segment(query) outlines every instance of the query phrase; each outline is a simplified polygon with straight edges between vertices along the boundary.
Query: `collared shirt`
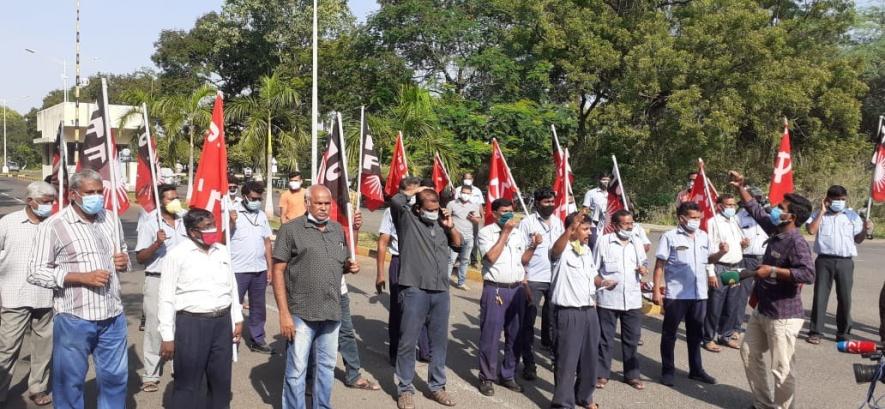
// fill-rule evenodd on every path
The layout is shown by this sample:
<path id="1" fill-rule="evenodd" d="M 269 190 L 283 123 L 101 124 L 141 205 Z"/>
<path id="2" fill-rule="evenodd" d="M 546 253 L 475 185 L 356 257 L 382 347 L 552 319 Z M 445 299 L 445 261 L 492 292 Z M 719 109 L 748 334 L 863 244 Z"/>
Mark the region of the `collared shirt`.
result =
<path id="1" fill-rule="evenodd" d="M 485 197 L 481 189 L 475 186 L 472 186 L 471 193 L 471 202 L 479 206 L 485 205 Z"/>
<path id="2" fill-rule="evenodd" d="M 390 236 L 388 247 L 388 251 L 394 256 L 399 256 L 398 245 L 398 239 L 396 229 L 394 225 L 390 208 L 386 208 L 383 214 L 379 229 L 379 234 L 386 234 Z"/>
<path id="3" fill-rule="evenodd" d="M 664 277 L 666 288 L 665 298 L 672 299 L 703 300 L 707 299 L 708 285 L 706 268 L 708 263 L 709 253 L 709 241 L 706 233 L 701 230 L 695 231 L 692 237 L 680 226 L 663 234 L 658 245 L 656 257 L 666 262 L 664 269 Z"/>
<path id="4" fill-rule="evenodd" d="M 777 228 L 771 221 L 769 216 L 755 200 L 743 203 L 744 208 L 752 215 L 757 222 L 771 237 L 761 264 L 790 269 L 792 281 L 785 281 L 767 278 L 761 280 L 756 277 L 753 292 L 758 302 L 757 309 L 760 313 L 772 319 L 805 318 L 801 297 L 801 289 L 803 284 L 812 284 L 815 278 L 811 250 L 798 228 L 779 234 Z"/>
<path id="5" fill-rule="evenodd" d="M 747 248 L 743 249 L 743 254 L 750 256 L 761 256 L 765 254 L 766 247 L 766 243 L 768 239 L 768 235 L 749 213 L 743 208 L 741 208 L 737 215 L 744 237 L 750 240 Z"/>
<path id="6" fill-rule="evenodd" d="M 265 239 L 269 239 L 272 233 L 266 215 L 263 211 L 251 212 L 241 203 L 236 208 L 238 215 L 235 228 L 232 230 L 230 247 L 233 272 L 238 273 L 251 273 L 264 271 L 268 269 L 266 254 Z"/>
<path id="7" fill-rule="evenodd" d="M 476 225 L 468 219 L 468 215 L 472 212 L 477 216 L 483 213 L 479 204 L 472 202 L 474 201 L 463 202 L 459 199 L 449 201 L 447 208 L 451 213 L 455 228 L 463 235 L 468 236 L 473 236 Z"/>
<path id="8" fill-rule="evenodd" d="M 532 243 L 532 234 L 539 233 L 542 237 L 542 241 L 535 250 L 526 268 L 527 281 L 541 282 L 550 283 L 552 274 L 552 265 L 549 254 L 552 245 L 564 232 L 564 228 L 562 222 L 558 217 L 552 216 L 545 220 L 536 212 L 520 221 L 519 230 L 523 235 L 526 243 Z"/>
<path id="9" fill-rule="evenodd" d="M 305 214 L 280 227 L 273 251 L 273 259 L 287 263 L 285 281 L 290 312 L 307 321 L 339 321 L 341 317 L 340 297 L 343 273 L 348 256 L 348 252 L 342 227 L 339 223 L 329 219 L 324 230 L 320 230 Z"/>
<path id="10" fill-rule="evenodd" d="M 484 280 L 505 284 L 509 284 L 522 281 L 525 276 L 525 271 L 521 261 L 522 256 L 527 246 L 522 233 L 517 229 L 512 230 L 506 243 L 495 263 L 488 262 L 485 257 L 498 240 L 502 232 L 502 228 L 495 222 L 480 229 L 478 237 L 478 243 L 480 252 L 483 257 L 482 264 L 482 271 Z"/>
<path id="11" fill-rule="evenodd" d="M 604 222 L 608 199 L 608 194 L 607 190 L 597 187 L 595 187 L 587 192 L 584 197 L 583 206 L 591 210 L 591 220 L 599 224 L 600 220 Z"/>
<path id="12" fill-rule="evenodd" d="M 841 257 L 857 257 L 857 250 L 854 237 L 863 230 L 863 220 L 857 213 L 850 209 L 840 212 L 836 212 L 828 211 L 823 215 L 815 241 L 814 246 L 814 252 L 820 255 L 825 255 Z M 808 220 L 806 224 L 810 224 L 817 216 L 819 212 L 815 211 Z"/>
<path id="13" fill-rule="evenodd" d="M 426 224 L 413 211 L 405 194 L 399 193 L 392 198 L 390 207 L 394 224 L 399 237 L 400 267 L 398 282 L 401 286 L 415 287 L 430 291 L 447 291 L 449 287 L 449 262 L 451 249 L 447 232 L 437 223 Z"/>
<path id="14" fill-rule="evenodd" d="M 158 210 L 156 209 L 139 219 L 137 230 L 137 241 L 135 251 L 138 252 L 151 246 L 156 240 L 158 232 L 161 227 L 166 234 L 166 239 L 163 246 L 161 246 L 155 251 L 153 256 L 145 265 L 145 271 L 152 273 L 160 273 L 163 259 L 169 251 L 182 241 L 188 240 L 183 221 L 180 217 L 176 217 L 174 221 L 174 226 L 169 226 L 163 218 L 158 226 L 157 215 Z"/>
<path id="15" fill-rule="evenodd" d="M 595 262 L 599 269 L 599 275 L 604 279 L 615 279 L 618 283 L 612 290 L 602 289 L 597 293 L 597 301 L 599 306 L 604 308 L 623 311 L 642 308 L 641 275 L 635 270 L 641 266 L 647 266 L 647 259 L 641 239 L 634 234 L 625 244 L 615 233 L 610 233 L 603 236 L 598 242 L 595 257 Z"/>
<path id="16" fill-rule="evenodd" d="M 294 192 L 290 189 L 288 189 L 281 194 L 279 205 L 282 215 L 285 215 L 286 219 L 291 221 L 295 218 L 304 215 L 306 212 L 305 197 L 305 187 Z"/>
<path id="17" fill-rule="evenodd" d="M 736 217 L 726 218 L 718 212 L 710 224 L 709 233 L 710 245 L 711 253 L 718 252 L 720 243 L 723 242 L 727 243 L 729 249 L 717 262 L 717 264 L 727 264 L 732 265 L 740 263 L 743 259 L 742 252 L 741 241 L 743 237 L 743 232 Z M 708 264 L 707 269 L 708 276 L 715 275 L 713 264 Z"/>
<path id="18" fill-rule="evenodd" d="M 32 248 L 37 234 L 39 223 L 33 223 L 28 216 L 26 210 L 22 209 L 8 214 L 0 220 L 0 305 L 4 308 L 20 308 L 24 307 L 37 308 L 52 308 L 52 291 L 27 282 L 29 255 L 28 249 Z"/>
<path id="19" fill-rule="evenodd" d="M 119 246 L 121 254 L 128 251 L 121 226 L 116 215 L 108 211 L 99 212 L 92 223 L 80 218 L 73 206 L 69 206 L 40 224 L 30 257 L 28 268 L 28 283 L 54 290 L 54 308 L 56 313 L 67 313 L 85 320 L 97 321 L 115 317 L 124 312 L 120 297 L 120 283 L 113 260 L 115 228 L 120 239 Z M 101 269 L 111 272 L 108 284 L 99 288 L 84 286 L 66 286 L 63 281 L 68 273 L 86 273 Z"/>
<path id="20" fill-rule="evenodd" d="M 583 255 L 578 254 L 568 245 L 554 265 L 552 279 L 551 301 L 554 305 L 562 307 L 586 307 L 595 305 L 595 293 L 596 289 L 594 281 L 598 273 L 593 254 L 588 247 L 584 246 L 585 250 Z"/>
<path id="21" fill-rule="evenodd" d="M 159 305 L 158 310 L 159 332 L 163 341 L 173 341 L 175 330 L 175 315 L 179 310 L 194 313 L 208 313 L 220 311 L 229 307 L 231 316 L 235 323 L 244 321 L 239 301 L 237 281 L 231 268 L 229 251 L 225 245 L 217 243 L 208 248 L 208 252 L 204 251 L 187 237 L 167 254 L 162 263 L 159 290 Z"/>

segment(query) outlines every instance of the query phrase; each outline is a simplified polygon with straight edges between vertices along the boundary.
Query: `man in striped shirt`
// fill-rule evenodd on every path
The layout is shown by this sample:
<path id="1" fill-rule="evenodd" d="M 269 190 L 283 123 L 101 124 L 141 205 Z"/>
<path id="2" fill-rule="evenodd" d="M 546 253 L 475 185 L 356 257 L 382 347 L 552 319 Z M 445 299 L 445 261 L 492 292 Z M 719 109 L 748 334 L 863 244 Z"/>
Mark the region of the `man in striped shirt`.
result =
<path id="1" fill-rule="evenodd" d="M 40 225 L 29 259 L 28 283 L 54 290 L 54 305 L 53 376 L 52 387 L 55 407 L 60 409 L 84 407 L 83 393 L 89 355 L 93 355 L 98 383 L 98 408 L 122 408 L 126 406 L 127 360 L 127 329 L 120 296 L 120 282 L 116 273 L 128 270 L 129 261 L 118 216 L 104 210 L 104 190 L 101 175 L 94 170 L 86 169 L 72 175 L 70 182 L 70 205 Z"/>

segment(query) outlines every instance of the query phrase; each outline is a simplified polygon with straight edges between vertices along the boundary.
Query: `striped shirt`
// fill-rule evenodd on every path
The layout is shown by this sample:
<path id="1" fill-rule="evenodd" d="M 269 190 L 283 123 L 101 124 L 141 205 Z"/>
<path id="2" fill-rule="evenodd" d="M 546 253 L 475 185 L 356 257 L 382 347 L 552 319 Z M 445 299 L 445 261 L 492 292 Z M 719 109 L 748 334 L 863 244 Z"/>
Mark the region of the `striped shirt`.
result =
<path id="1" fill-rule="evenodd" d="M 0 305 L 4 308 L 48 308 L 52 307 L 52 291 L 27 283 L 28 253 L 25 249 L 32 248 L 39 224 L 32 222 L 24 209 L 6 215 L 0 221 Z"/>
<path id="2" fill-rule="evenodd" d="M 91 223 L 80 218 L 73 206 L 69 206 L 45 221 L 39 226 L 30 257 L 28 268 L 28 283 L 55 290 L 54 307 L 56 313 L 67 313 L 85 320 L 98 321 L 115 317 L 124 312 L 120 297 L 120 283 L 113 263 L 114 245 L 114 229 L 119 230 L 120 252 L 126 253 L 127 248 L 117 215 L 104 211 L 97 214 L 95 220 Z M 100 288 L 64 284 L 65 276 L 70 273 L 84 273 L 102 269 L 111 272 L 108 284 Z"/>

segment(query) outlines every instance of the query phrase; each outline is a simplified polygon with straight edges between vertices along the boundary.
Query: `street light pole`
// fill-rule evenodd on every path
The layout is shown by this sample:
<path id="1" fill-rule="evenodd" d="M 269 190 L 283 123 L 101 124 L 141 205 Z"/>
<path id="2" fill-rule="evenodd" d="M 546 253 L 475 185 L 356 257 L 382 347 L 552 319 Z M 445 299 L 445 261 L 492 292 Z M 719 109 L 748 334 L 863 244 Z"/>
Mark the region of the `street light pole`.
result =
<path id="1" fill-rule="evenodd" d="M 7 140 L 6 123 L 6 119 L 7 101 L 3 99 L 3 162 L 2 171 L 4 175 L 9 175 L 9 171 L 7 157 Z"/>

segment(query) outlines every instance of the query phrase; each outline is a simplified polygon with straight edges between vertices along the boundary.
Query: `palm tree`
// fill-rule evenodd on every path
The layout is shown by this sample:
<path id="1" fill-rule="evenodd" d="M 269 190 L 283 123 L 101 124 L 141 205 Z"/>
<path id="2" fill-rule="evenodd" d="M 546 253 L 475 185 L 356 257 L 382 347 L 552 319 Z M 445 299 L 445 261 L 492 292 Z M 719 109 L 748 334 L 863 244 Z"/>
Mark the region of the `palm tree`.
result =
<path id="1" fill-rule="evenodd" d="M 256 158 L 263 146 L 265 152 L 266 182 L 268 198 L 265 202 L 265 212 L 269 215 L 273 215 L 272 185 L 273 141 L 274 131 L 279 136 L 290 139 L 296 136 L 290 130 L 290 125 L 294 123 L 294 109 L 298 104 L 299 96 L 290 80 L 283 78 L 278 72 L 270 76 L 261 76 L 257 92 L 232 101 L 227 112 L 230 119 L 244 122 L 240 142 L 246 151 L 252 152 Z"/>
<path id="2" fill-rule="evenodd" d="M 166 135 L 171 137 L 182 136 L 186 129 L 189 139 L 188 181 L 187 200 L 189 201 L 193 192 L 194 152 L 194 137 L 197 130 L 204 131 L 211 121 L 211 108 L 210 103 L 216 92 L 215 88 L 207 84 L 198 88 L 189 94 L 172 95 L 159 100 L 156 105 L 156 110 L 165 118 Z"/>

